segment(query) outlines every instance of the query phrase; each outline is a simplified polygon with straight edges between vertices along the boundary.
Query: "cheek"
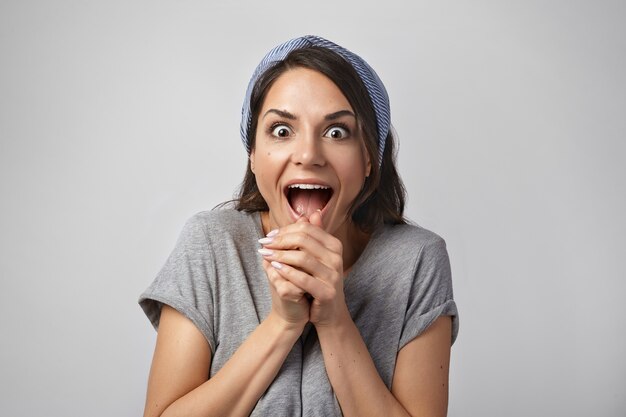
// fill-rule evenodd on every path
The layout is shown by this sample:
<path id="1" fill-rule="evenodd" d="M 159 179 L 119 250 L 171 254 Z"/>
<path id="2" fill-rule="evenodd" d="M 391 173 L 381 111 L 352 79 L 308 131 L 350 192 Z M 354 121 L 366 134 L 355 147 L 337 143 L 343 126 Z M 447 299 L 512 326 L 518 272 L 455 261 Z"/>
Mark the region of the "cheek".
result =
<path id="1" fill-rule="evenodd" d="M 367 163 L 360 150 L 357 150 L 351 154 L 352 157 L 343 159 L 338 167 L 340 177 L 342 178 L 343 186 L 352 199 L 360 192 L 363 185 L 367 171 Z"/>
<path id="2" fill-rule="evenodd" d="M 267 200 L 271 198 L 271 194 L 275 188 L 280 176 L 280 171 L 276 153 L 270 151 L 258 149 L 256 154 L 255 161 L 255 175 L 257 187 L 265 199 Z"/>
<path id="3" fill-rule="evenodd" d="M 269 205 L 273 200 L 272 187 L 271 185 L 273 182 L 271 178 L 268 178 L 267 173 L 263 172 L 260 172 L 255 175 L 256 184 L 259 192 L 263 198 Z"/>

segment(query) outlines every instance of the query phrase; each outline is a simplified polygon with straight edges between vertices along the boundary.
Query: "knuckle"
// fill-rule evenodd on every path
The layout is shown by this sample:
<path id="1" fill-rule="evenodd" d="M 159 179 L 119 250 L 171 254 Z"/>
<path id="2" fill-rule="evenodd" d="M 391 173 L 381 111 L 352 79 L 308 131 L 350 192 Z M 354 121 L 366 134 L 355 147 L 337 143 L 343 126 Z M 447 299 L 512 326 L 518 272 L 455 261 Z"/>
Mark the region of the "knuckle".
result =
<path id="1" fill-rule="evenodd" d="M 291 254 L 290 261 L 292 261 L 294 266 L 296 265 L 299 267 L 303 266 L 308 262 L 309 258 L 304 252 L 300 251 L 293 251 Z"/>
<path id="2" fill-rule="evenodd" d="M 334 237 L 333 238 L 331 241 L 330 248 L 333 252 L 340 254 L 342 253 L 343 248 L 342 244 L 340 240 Z"/>
<path id="3" fill-rule="evenodd" d="M 334 254 L 330 259 L 330 261 L 331 265 L 334 270 L 338 270 L 343 269 L 343 261 L 342 256 L 338 255 L 339 254 Z"/>
<path id="4" fill-rule="evenodd" d="M 303 244 L 307 242 L 310 237 L 308 234 L 303 231 L 300 231 L 295 234 L 295 241 L 299 244 Z"/>
<path id="5" fill-rule="evenodd" d="M 285 299 L 283 298 L 287 298 L 289 295 L 289 291 L 286 285 L 285 286 L 283 282 L 283 285 L 279 285 L 276 289 L 276 291 L 279 297 Z"/>
<path id="6" fill-rule="evenodd" d="M 336 294 L 336 290 L 333 288 L 329 288 L 322 292 L 323 293 L 319 296 L 319 300 L 322 302 L 328 302 L 332 301 L 335 298 Z"/>
<path id="7" fill-rule="evenodd" d="M 306 261 L 305 268 L 310 271 L 314 271 L 316 268 L 317 264 L 316 260 L 315 260 L 311 258 L 307 258 Z"/>
<path id="8" fill-rule="evenodd" d="M 301 264 L 304 269 L 309 269 L 313 267 L 315 263 L 315 262 L 314 258 L 306 254 L 301 252 L 298 256 L 299 263 Z"/>

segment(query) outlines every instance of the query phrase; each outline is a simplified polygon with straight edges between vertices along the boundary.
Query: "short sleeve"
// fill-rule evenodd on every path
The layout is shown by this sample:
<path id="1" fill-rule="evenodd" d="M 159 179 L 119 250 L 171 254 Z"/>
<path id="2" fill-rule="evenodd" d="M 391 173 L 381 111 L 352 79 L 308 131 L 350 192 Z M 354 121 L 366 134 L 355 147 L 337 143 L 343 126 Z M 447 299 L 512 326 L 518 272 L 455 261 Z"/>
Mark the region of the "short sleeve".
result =
<path id="1" fill-rule="evenodd" d="M 416 337 L 422 334 L 439 316 L 451 316 L 452 322 L 451 344 L 455 342 L 458 332 L 459 325 L 457 308 L 453 296 L 450 264 L 445 242 L 441 237 L 436 236 L 424 244 L 419 253 L 415 270 L 415 274 L 411 288 L 399 346 L 401 348 Z"/>
<path id="2" fill-rule="evenodd" d="M 164 304 L 171 306 L 192 321 L 205 337 L 210 345 L 212 352 L 215 352 L 215 338 L 213 330 L 213 299 L 210 286 L 210 277 L 215 271 L 214 264 L 204 229 L 204 224 L 200 216 L 195 215 L 186 222 L 173 250 L 153 282 L 139 298 L 139 304 L 155 328 L 158 329 L 161 311 Z"/>

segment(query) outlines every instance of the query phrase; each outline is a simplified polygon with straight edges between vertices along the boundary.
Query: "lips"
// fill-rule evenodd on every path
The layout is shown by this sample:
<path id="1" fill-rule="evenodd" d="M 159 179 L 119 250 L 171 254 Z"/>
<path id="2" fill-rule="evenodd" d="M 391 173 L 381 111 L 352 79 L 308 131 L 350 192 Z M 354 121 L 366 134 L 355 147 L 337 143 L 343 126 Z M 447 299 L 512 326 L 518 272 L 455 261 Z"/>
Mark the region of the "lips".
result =
<path id="1" fill-rule="evenodd" d="M 293 182 L 286 187 L 284 191 L 287 199 L 292 210 L 297 216 L 302 215 L 309 216 L 318 210 L 324 210 L 332 196 L 333 190 L 330 186 L 321 183 L 303 182 Z"/>

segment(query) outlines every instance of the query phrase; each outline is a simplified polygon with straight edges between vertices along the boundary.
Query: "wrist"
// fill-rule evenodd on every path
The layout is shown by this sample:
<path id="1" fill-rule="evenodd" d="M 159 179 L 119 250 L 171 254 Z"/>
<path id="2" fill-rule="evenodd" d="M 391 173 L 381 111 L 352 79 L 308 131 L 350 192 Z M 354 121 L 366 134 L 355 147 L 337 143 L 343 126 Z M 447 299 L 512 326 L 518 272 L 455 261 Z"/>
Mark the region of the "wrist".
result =
<path id="1" fill-rule="evenodd" d="M 280 332 L 284 332 L 296 335 L 299 337 L 302 333 L 307 321 L 290 321 L 285 319 L 276 313 L 272 310 L 269 314 L 265 320 L 270 326 Z"/>
<path id="2" fill-rule="evenodd" d="M 352 327 L 356 326 L 355 325 L 349 312 L 347 306 L 339 312 L 332 316 L 332 320 L 325 320 L 318 322 L 314 323 L 313 322 L 319 337 L 320 333 L 325 334 L 334 335 L 338 336 L 344 333 Z"/>

